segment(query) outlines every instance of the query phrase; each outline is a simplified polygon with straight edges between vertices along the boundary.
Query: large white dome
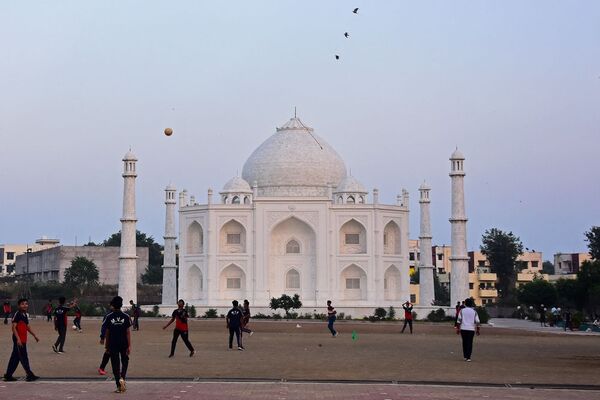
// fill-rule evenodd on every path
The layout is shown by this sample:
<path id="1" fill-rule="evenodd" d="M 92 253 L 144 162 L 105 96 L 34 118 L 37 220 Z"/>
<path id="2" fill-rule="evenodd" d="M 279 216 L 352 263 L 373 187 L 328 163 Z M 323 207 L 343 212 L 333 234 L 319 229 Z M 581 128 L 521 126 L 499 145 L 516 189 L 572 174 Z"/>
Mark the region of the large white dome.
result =
<path id="1" fill-rule="evenodd" d="M 314 134 L 312 129 L 303 124 L 298 118 L 294 117 L 280 128 L 254 151 L 245 163 L 242 173 L 242 178 L 252 185 L 257 182 L 259 196 L 281 197 L 300 196 L 304 197 L 319 196 L 326 196 L 329 183 L 335 187 L 346 175 L 346 167 L 342 158 L 322 139 Z"/>

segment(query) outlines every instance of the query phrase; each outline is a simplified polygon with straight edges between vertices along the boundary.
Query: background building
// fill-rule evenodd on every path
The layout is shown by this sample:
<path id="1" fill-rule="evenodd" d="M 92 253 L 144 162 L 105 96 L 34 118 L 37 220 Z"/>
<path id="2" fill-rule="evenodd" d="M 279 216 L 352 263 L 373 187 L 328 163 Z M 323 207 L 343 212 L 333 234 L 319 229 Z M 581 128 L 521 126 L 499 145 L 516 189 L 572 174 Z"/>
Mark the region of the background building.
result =
<path id="1" fill-rule="evenodd" d="M 18 256 L 26 253 L 28 248 L 31 251 L 36 251 L 57 246 L 61 242 L 57 239 L 51 239 L 44 237 L 37 240 L 36 240 L 34 244 L 0 244 L 0 276 L 5 276 L 14 275 L 15 265 Z"/>
<path id="2" fill-rule="evenodd" d="M 98 269 L 99 273 L 99 283 L 103 284 L 114 285 L 118 284 L 120 247 L 88 246 L 54 246 L 54 247 L 23 254 L 17 256 L 15 274 L 18 279 L 28 274 L 34 281 L 46 282 L 51 281 L 63 282 L 65 270 L 70 267 L 72 260 L 77 257 L 84 257 L 93 261 Z M 138 256 L 137 263 L 137 272 L 138 278 L 144 273 L 148 264 L 149 252 L 148 247 L 138 247 L 136 251 Z"/>
<path id="3" fill-rule="evenodd" d="M 575 274 L 580 271 L 581 264 L 585 261 L 591 260 L 591 257 L 589 253 L 558 253 L 554 255 L 554 261 L 555 273 L 556 275 Z"/>

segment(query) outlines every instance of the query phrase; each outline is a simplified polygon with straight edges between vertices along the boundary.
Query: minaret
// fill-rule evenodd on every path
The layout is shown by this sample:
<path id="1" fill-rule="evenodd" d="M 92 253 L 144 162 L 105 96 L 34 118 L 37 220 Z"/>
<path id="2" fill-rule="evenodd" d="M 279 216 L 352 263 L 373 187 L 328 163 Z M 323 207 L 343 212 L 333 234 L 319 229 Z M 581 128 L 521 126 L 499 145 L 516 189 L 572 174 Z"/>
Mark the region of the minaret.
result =
<path id="1" fill-rule="evenodd" d="M 137 222 L 135 210 L 135 180 L 137 176 L 136 167 L 137 157 L 130 151 L 123 157 L 124 167 L 124 171 L 122 175 L 124 179 L 123 214 L 121 221 L 122 225 L 121 232 L 121 240 L 119 262 L 119 279 L 118 294 L 123 298 L 124 304 L 128 304 L 130 300 L 137 304 L 137 266 L 136 243 L 136 222 Z"/>
<path id="2" fill-rule="evenodd" d="M 433 269 L 432 258 L 432 239 L 430 217 L 430 192 L 431 188 L 424 183 L 419 187 L 420 197 L 420 237 L 420 252 L 419 275 L 419 305 L 424 306 L 432 306 L 435 299 Z"/>
<path id="3" fill-rule="evenodd" d="M 176 239 L 177 237 L 175 227 L 176 188 L 172 185 L 165 187 L 165 204 L 166 208 L 165 223 L 164 246 L 163 276 L 162 289 L 162 305 L 173 305 L 177 304 L 177 284 L 176 271 L 177 267 L 176 262 Z"/>
<path id="4" fill-rule="evenodd" d="M 469 297 L 469 278 L 468 263 L 469 259 L 467 251 L 466 234 L 466 227 L 467 219 L 465 214 L 464 195 L 464 157 L 460 151 L 456 149 L 450 158 L 451 164 L 451 172 L 450 172 L 452 192 L 452 212 L 450 220 L 451 226 L 451 255 L 450 260 L 451 264 L 450 287 L 451 302 L 450 306 L 454 307 L 458 301 L 463 301 Z"/>

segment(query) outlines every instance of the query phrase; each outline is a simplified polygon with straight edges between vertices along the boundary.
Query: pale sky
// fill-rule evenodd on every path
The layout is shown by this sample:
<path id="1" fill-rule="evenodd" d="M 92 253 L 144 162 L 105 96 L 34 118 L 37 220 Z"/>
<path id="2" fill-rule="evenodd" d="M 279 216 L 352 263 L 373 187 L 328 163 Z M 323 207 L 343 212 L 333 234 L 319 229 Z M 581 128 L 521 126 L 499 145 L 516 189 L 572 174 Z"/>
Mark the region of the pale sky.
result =
<path id="1" fill-rule="evenodd" d="M 123 154 L 131 147 L 138 157 L 138 228 L 163 242 L 164 216 L 164 187 L 170 182 L 205 201 L 208 186 L 216 191 L 239 170 L 253 150 L 291 117 L 297 105 L 299 117 L 337 150 L 353 173 L 368 189 L 379 188 L 381 201 L 392 203 L 402 187 L 411 191 L 411 238 L 418 237 L 418 187 L 425 179 L 431 186 L 434 244 L 450 243 L 450 186 L 448 157 L 457 145 L 465 155 L 468 247 L 477 250 L 484 229 L 494 227 L 515 232 L 529 248 L 543 251 L 546 260 L 555 252 L 585 251 L 583 232 L 600 221 L 600 2 L 596 1 L 298 1 L 2 1 L 0 12 L 0 243 L 30 243 L 42 235 L 57 237 L 65 244 L 100 241 L 120 229 Z M 174 136 L 167 138 L 161 133 L 166 126 L 174 128 Z M 360 6 L 358 16 L 350 11 Z"/>

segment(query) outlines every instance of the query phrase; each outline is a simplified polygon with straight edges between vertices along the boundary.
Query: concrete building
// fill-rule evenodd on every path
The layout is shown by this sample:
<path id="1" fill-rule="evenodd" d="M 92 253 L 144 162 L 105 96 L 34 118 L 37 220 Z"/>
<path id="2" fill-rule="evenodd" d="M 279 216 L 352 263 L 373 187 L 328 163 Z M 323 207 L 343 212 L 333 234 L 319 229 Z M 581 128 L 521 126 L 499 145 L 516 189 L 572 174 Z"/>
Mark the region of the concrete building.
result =
<path id="1" fill-rule="evenodd" d="M 410 297 L 409 248 L 408 238 L 409 194 L 404 189 L 395 204 L 381 204 L 376 188 L 370 194 L 357 179 L 347 173 L 345 162 L 328 144 L 295 116 L 281 127 L 252 153 L 244 165 L 241 177 L 234 177 L 220 190 L 218 202 L 213 202 L 210 190 L 205 204 L 199 204 L 184 191 L 180 196 L 179 221 L 180 253 L 178 296 L 196 307 L 226 309 L 233 299 L 248 299 L 255 309 L 267 308 L 271 297 L 298 293 L 307 309 L 322 308 L 329 298 L 337 307 L 355 315 L 370 315 L 375 307 L 392 305 L 397 308 Z"/>
<path id="2" fill-rule="evenodd" d="M 584 261 L 590 261 L 591 257 L 589 253 L 556 253 L 554 256 L 555 275 L 575 274 L 580 271 L 581 265 Z"/>
<path id="3" fill-rule="evenodd" d="M 28 253 L 17 256 L 15 273 L 18 280 L 27 275 L 27 270 L 32 280 L 41 282 L 56 281 L 63 282 L 65 270 L 70 267 L 72 260 L 77 257 L 84 257 L 93 261 L 97 266 L 99 273 L 99 283 L 103 284 L 114 285 L 118 284 L 119 268 L 119 255 L 120 251 L 118 247 L 88 246 L 56 246 L 49 248 Z M 146 246 L 136 250 L 140 256 L 136 264 L 136 277 L 142 276 L 148 264 L 149 250 Z"/>
<path id="4" fill-rule="evenodd" d="M 58 246 L 60 242 L 58 239 L 50 239 L 46 237 L 39 238 L 41 239 L 36 240 L 34 244 L 0 244 L 0 277 L 14 275 L 15 265 L 17 257 L 18 256 L 26 253 L 29 248 L 31 253 L 31 251 L 37 251 L 48 248 Z"/>

